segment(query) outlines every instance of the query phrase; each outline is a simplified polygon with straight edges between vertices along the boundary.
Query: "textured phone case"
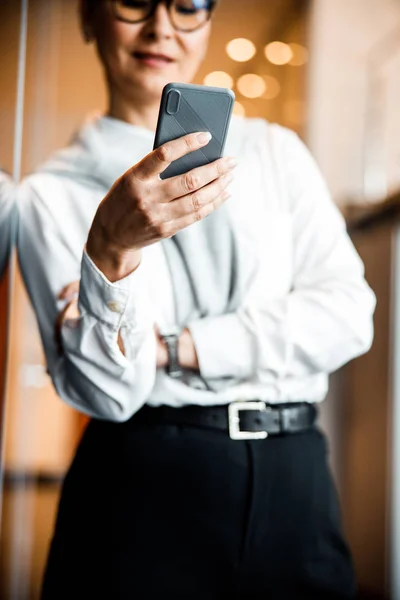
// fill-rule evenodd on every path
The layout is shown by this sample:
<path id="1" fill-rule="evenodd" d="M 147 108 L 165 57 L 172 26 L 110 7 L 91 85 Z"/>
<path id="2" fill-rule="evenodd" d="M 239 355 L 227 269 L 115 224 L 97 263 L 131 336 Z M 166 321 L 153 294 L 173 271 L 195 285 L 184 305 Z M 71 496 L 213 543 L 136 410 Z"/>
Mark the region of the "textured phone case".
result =
<path id="1" fill-rule="evenodd" d="M 212 134 L 212 138 L 208 145 L 173 162 L 161 175 L 162 179 L 183 174 L 196 167 L 205 165 L 216 160 L 222 156 L 235 98 L 234 93 L 229 89 L 189 84 L 170 83 L 164 88 L 161 101 L 154 146 L 156 148 L 168 141 L 176 139 L 190 133 L 208 131 Z M 174 111 L 179 96 L 178 110 L 173 114 L 169 106 L 173 97 Z"/>

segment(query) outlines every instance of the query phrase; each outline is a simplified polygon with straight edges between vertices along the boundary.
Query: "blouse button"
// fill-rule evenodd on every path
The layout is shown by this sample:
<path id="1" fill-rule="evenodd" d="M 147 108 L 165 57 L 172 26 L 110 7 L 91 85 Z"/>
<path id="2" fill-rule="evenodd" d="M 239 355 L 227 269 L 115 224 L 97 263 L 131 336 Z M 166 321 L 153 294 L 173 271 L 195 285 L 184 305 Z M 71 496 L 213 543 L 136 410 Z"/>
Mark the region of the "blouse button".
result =
<path id="1" fill-rule="evenodd" d="M 121 313 L 122 311 L 122 307 L 120 302 L 114 301 L 109 301 L 107 304 L 108 308 L 113 312 L 117 313 Z"/>

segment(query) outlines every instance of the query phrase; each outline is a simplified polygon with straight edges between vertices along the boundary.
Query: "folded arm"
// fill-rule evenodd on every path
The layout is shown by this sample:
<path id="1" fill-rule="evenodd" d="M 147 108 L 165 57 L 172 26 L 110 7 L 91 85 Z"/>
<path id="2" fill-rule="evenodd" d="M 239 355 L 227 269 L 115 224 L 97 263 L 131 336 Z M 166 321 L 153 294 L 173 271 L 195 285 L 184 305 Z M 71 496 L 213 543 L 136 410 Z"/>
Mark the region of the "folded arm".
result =
<path id="1" fill-rule="evenodd" d="M 153 387 L 156 368 L 156 349 L 152 314 L 146 288 L 143 272 L 140 268 L 122 280 L 114 283 L 109 282 L 82 249 L 80 256 L 70 245 L 67 238 L 54 222 L 48 208 L 35 191 L 27 185 L 23 185 L 19 199 L 20 224 L 18 238 L 19 261 L 26 286 L 36 313 L 46 356 L 48 370 L 60 398 L 89 416 L 116 421 L 124 421 L 144 404 Z M 69 283 L 80 279 L 80 289 L 78 305 L 80 316 L 64 319 L 60 333 L 62 349 L 60 354 L 56 337 L 56 322 L 64 303 L 57 300 L 59 293 Z M 122 353 L 118 343 L 118 334 L 126 343 L 126 356 Z"/>
<path id="2" fill-rule="evenodd" d="M 260 294 L 254 295 L 234 313 L 198 320 L 188 325 L 196 347 L 201 374 L 206 378 L 232 377 L 262 382 L 265 376 L 294 377 L 333 372 L 351 359 L 367 351 L 372 343 L 375 298 L 364 278 L 363 265 L 350 240 L 342 217 L 330 198 L 327 188 L 311 155 L 294 133 L 286 131 L 280 148 L 290 199 L 290 208 L 293 227 L 293 270 L 292 289 L 284 297 L 264 298 Z"/>

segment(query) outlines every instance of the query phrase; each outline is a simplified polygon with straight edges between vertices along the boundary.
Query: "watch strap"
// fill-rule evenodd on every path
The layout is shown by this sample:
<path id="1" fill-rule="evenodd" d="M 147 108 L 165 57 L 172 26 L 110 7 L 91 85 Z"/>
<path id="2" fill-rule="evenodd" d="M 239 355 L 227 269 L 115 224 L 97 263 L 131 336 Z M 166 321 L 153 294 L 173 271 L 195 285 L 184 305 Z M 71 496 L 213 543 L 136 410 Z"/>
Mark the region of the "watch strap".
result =
<path id="1" fill-rule="evenodd" d="M 171 334 L 161 335 L 166 345 L 168 354 L 168 364 L 166 369 L 168 374 L 172 377 L 177 378 L 182 377 L 183 373 L 182 368 L 179 363 L 178 349 L 179 339 L 179 334 L 175 333 Z"/>

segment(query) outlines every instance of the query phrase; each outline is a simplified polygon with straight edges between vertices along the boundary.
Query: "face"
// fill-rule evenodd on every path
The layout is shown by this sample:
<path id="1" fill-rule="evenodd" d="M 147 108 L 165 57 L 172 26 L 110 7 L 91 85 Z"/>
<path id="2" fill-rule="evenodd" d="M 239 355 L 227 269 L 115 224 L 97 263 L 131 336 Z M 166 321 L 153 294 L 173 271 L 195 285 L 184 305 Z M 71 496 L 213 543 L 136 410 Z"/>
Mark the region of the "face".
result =
<path id="1" fill-rule="evenodd" d="M 173 27 L 166 4 L 160 1 L 153 15 L 146 21 L 132 24 L 121 21 L 115 17 L 112 4 L 109 0 L 103 0 L 95 11 L 84 19 L 84 30 L 96 40 L 98 52 L 105 69 L 109 86 L 126 97 L 139 98 L 148 102 L 159 100 L 163 87 L 171 81 L 190 82 L 195 75 L 206 53 L 210 32 L 210 22 L 192 32 L 179 32 Z"/>

